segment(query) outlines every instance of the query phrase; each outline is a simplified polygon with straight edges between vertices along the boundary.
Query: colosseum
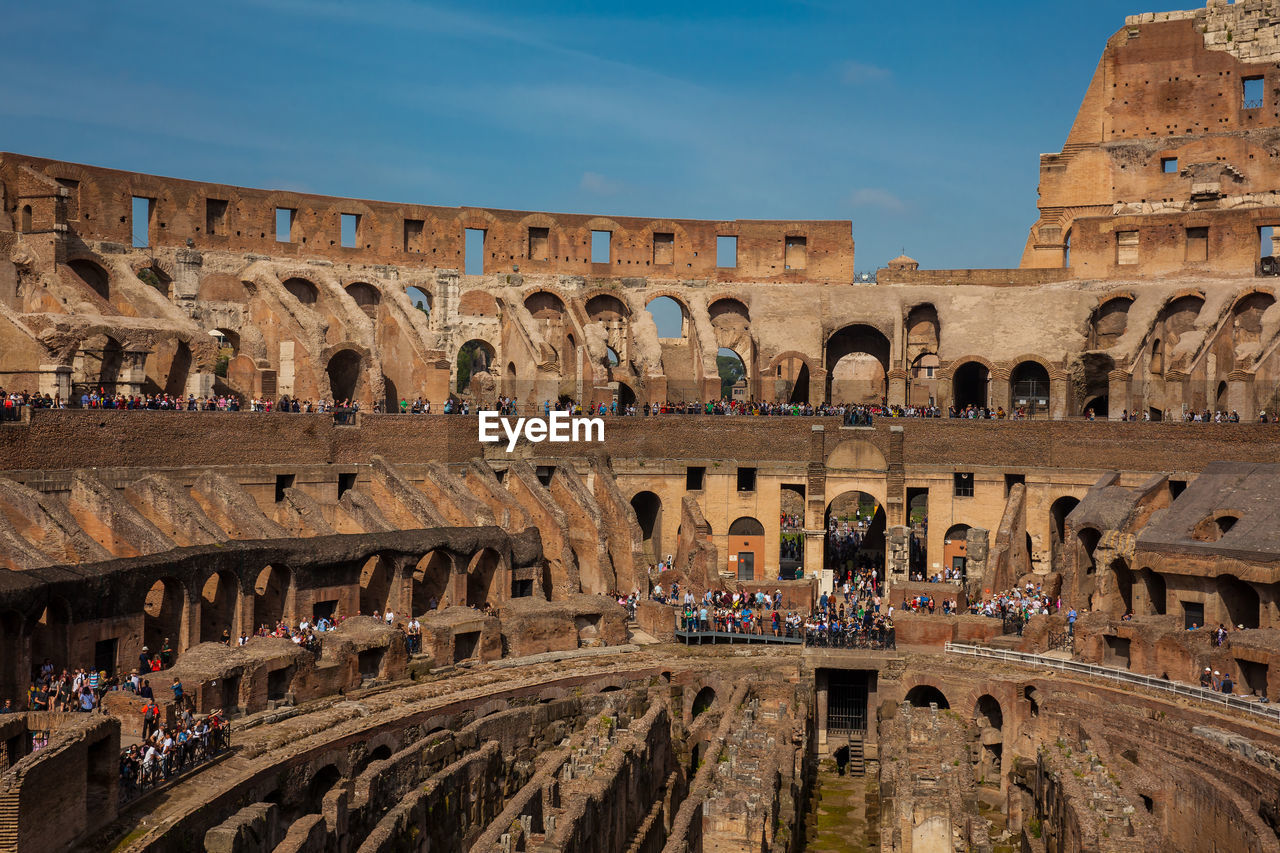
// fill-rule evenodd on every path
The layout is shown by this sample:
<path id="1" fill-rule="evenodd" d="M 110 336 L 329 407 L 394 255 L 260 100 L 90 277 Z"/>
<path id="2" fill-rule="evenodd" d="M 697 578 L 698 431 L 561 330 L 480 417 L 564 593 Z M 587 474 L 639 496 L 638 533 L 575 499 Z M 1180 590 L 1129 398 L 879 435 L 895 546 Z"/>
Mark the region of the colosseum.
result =
<path id="1" fill-rule="evenodd" d="M 1207 8 L 1130 16 L 1108 41 L 1061 152 L 1040 155 L 1039 206 L 1018 269 L 924 269 L 904 255 L 873 276 L 855 272 L 851 221 L 690 221 L 397 204 L 190 181 L 0 153 L 0 701 L 0 851 L 239 852 L 580 851 L 584 853 L 1280 851 L 1280 261 L 1280 1 L 1211 0 Z M 545 442 L 531 428 L 554 411 L 604 427 L 592 442 Z M 479 413 L 528 418 L 524 433 L 484 442 Z"/>

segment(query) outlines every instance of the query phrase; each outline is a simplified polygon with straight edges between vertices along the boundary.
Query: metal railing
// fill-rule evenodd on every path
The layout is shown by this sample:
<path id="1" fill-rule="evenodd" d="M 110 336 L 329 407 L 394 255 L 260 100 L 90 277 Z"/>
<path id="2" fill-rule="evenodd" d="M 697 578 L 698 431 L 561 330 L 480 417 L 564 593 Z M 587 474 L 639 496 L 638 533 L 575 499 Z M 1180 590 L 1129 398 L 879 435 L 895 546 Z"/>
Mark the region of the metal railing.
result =
<path id="1" fill-rule="evenodd" d="M 124 758 L 130 750 L 124 750 L 122 756 L 119 791 L 119 802 L 123 805 L 153 790 L 185 777 L 195 770 L 208 764 L 228 751 L 231 746 L 231 728 L 229 722 L 210 731 L 206 739 L 194 738 L 182 749 L 149 765 L 131 761 Z"/>
<path id="2" fill-rule="evenodd" d="M 1260 717 L 1274 723 L 1280 724 L 1280 706 L 1247 700 L 1238 696 L 1159 678 L 1073 660 L 971 645 L 947 642 L 944 649 L 948 653 L 985 658 L 1111 680 L 1198 700 Z"/>

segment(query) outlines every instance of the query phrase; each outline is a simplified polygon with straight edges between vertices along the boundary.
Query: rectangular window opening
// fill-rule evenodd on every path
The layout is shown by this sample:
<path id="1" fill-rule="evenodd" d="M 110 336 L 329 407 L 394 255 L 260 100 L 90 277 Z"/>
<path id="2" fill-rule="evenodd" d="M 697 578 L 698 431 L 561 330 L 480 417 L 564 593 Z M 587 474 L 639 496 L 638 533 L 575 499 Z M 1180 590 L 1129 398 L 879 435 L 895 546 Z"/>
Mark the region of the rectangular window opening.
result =
<path id="1" fill-rule="evenodd" d="M 1008 497 L 1015 485 L 1021 484 L 1025 486 L 1026 476 L 1022 474 L 1005 474 L 1005 496 Z"/>
<path id="2" fill-rule="evenodd" d="M 1208 260 L 1208 239 L 1209 231 L 1208 227 L 1188 227 L 1186 231 L 1186 262 L 1204 262 Z"/>
<path id="3" fill-rule="evenodd" d="M 285 491 L 293 487 L 296 475 L 292 474 L 277 474 L 275 480 L 275 495 L 274 499 L 276 503 L 284 502 L 285 497 Z"/>
<path id="4" fill-rule="evenodd" d="M 1116 232 L 1116 265 L 1134 265 L 1138 263 L 1138 232 L 1134 230 Z"/>
<path id="5" fill-rule="evenodd" d="M 669 265 L 674 264 L 674 233 L 656 232 L 653 235 L 653 253 L 652 264 L 657 265 Z"/>
<path id="6" fill-rule="evenodd" d="M 225 235 L 226 215 L 229 201 L 210 198 L 206 200 L 206 234 L 213 236 Z"/>
<path id="7" fill-rule="evenodd" d="M 737 468 L 737 492 L 752 492 L 756 490 L 756 468 L 744 468 Z"/>
<path id="8" fill-rule="evenodd" d="M 1204 603 L 1199 602 L 1181 601 L 1184 613 L 1184 628 L 1188 629 L 1204 627 L 1205 623 L 1204 619 L 1205 611 Z"/>
<path id="9" fill-rule="evenodd" d="M 1161 158 L 1161 168 L 1163 173 L 1168 174 L 1174 174 L 1178 172 L 1178 160 L 1175 156 L 1170 158 Z"/>
<path id="10" fill-rule="evenodd" d="M 954 497 L 973 497 L 974 493 L 974 485 L 973 474 L 970 472 L 966 473 L 957 472 L 953 474 Z"/>
<path id="11" fill-rule="evenodd" d="M 592 230 L 591 235 L 591 263 L 596 264 L 611 264 L 611 240 L 612 232 Z"/>
<path id="12" fill-rule="evenodd" d="M 1260 76 L 1242 78 L 1243 108 L 1247 110 L 1263 108 L 1265 101 L 1264 78 Z"/>
<path id="13" fill-rule="evenodd" d="M 528 232 L 528 244 L 527 257 L 531 260 L 545 261 L 549 259 L 549 227 L 529 227 Z"/>
<path id="14" fill-rule="evenodd" d="M 738 267 L 737 250 L 737 236 L 717 236 L 716 252 L 717 256 L 717 268 L 734 268 Z"/>
<path id="15" fill-rule="evenodd" d="M 403 230 L 403 251 L 421 253 L 423 249 L 422 243 L 424 232 L 424 220 L 418 219 L 405 219 Z"/>
<path id="16" fill-rule="evenodd" d="M 691 466 L 686 468 L 686 491 L 698 491 L 703 490 L 704 486 L 706 468 L 701 466 Z"/>
<path id="17" fill-rule="evenodd" d="M 478 229 L 466 228 L 464 235 L 464 274 L 469 275 L 484 275 L 484 257 L 486 233 L 485 229 Z"/>
<path id="18" fill-rule="evenodd" d="M 69 220 L 78 220 L 80 217 L 80 195 L 79 191 L 80 183 L 78 180 L 63 178 L 57 178 L 56 180 L 59 186 L 68 191 L 68 196 L 66 204 L 66 218 Z"/>
<path id="19" fill-rule="evenodd" d="M 296 217 L 296 209 L 280 208 L 275 208 L 275 219 L 276 241 L 280 243 L 289 243 L 293 241 L 293 230 Z"/>
<path id="20" fill-rule="evenodd" d="M 804 270 L 807 264 L 807 238 L 802 236 L 787 236 L 785 240 L 784 262 L 786 270 Z"/>
<path id="21" fill-rule="evenodd" d="M 349 248 L 354 248 L 358 247 L 359 235 L 359 226 L 361 218 L 360 214 L 350 214 L 344 213 L 340 215 L 340 233 L 341 246 Z"/>
<path id="22" fill-rule="evenodd" d="M 358 474 L 354 473 L 339 473 L 337 484 L 337 495 L 339 499 L 348 491 L 354 488 Z"/>
<path id="23" fill-rule="evenodd" d="M 1273 226 L 1260 226 L 1258 230 L 1260 269 L 1261 275 L 1280 276 L 1280 260 L 1276 256 L 1275 246 L 1273 240 L 1274 230 Z"/>
<path id="24" fill-rule="evenodd" d="M 146 248 L 150 246 L 150 225 L 155 206 L 154 199 L 142 197 L 132 197 L 132 245 L 136 248 Z"/>

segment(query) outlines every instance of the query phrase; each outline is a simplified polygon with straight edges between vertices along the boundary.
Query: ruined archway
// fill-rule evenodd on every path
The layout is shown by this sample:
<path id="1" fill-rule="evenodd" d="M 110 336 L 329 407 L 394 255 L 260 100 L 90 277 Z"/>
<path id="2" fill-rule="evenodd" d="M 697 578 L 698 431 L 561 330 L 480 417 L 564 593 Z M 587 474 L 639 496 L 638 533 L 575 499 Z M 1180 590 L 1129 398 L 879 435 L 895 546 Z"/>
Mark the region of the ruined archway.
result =
<path id="1" fill-rule="evenodd" d="M 371 615 L 376 612 L 380 614 L 386 609 L 390 595 L 390 591 L 392 568 L 384 557 L 376 555 L 367 559 L 362 567 L 359 580 L 359 607 L 362 615 Z"/>
<path id="2" fill-rule="evenodd" d="M 304 305 L 313 305 L 318 302 L 319 294 L 318 288 L 310 281 L 301 277 L 292 277 L 287 279 L 282 283 L 285 290 L 289 292 L 298 302 Z"/>
<path id="3" fill-rule="evenodd" d="M 824 363 L 828 372 L 827 383 L 827 398 L 829 402 L 858 404 L 883 403 L 887 398 L 887 376 L 890 364 L 890 343 L 883 333 L 870 325 L 854 324 L 839 329 L 828 338 L 824 354 Z"/>
<path id="4" fill-rule="evenodd" d="M 71 260 L 67 265 L 77 278 L 104 300 L 110 300 L 110 277 L 107 271 L 100 265 L 93 261 L 86 259 Z"/>
<path id="5" fill-rule="evenodd" d="M 364 282 L 353 282 L 346 287 L 346 292 L 368 317 L 376 317 L 378 307 L 381 301 L 381 292 L 371 284 Z"/>
<path id="6" fill-rule="evenodd" d="M 486 548 L 474 557 L 467 574 L 467 605 L 474 608 L 483 609 L 486 605 L 491 603 L 489 599 L 494 583 L 494 577 L 500 565 L 500 559 L 497 553 L 491 549 Z"/>
<path id="7" fill-rule="evenodd" d="M 496 352 L 492 345 L 485 341 L 477 339 L 473 339 L 466 342 L 460 347 L 456 358 L 457 370 L 456 390 L 459 394 L 468 392 L 471 378 L 478 374 L 488 372 L 496 360 Z"/>
<path id="8" fill-rule="evenodd" d="M 411 610 L 413 615 L 423 615 L 435 609 L 448 606 L 446 599 L 453 570 L 453 564 L 449 555 L 443 551 L 430 551 L 419 560 L 413 572 L 413 583 L 411 601 Z"/>
<path id="9" fill-rule="evenodd" d="M 363 367 L 363 356 L 351 349 L 343 349 L 335 353 L 330 359 L 326 368 L 330 388 L 331 398 L 335 403 L 352 400 L 356 398 Z"/>
<path id="10" fill-rule="evenodd" d="M 290 573 L 288 569 L 268 565 L 260 571 L 255 581 L 254 592 L 254 628 L 266 627 L 268 631 L 273 631 L 284 618 L 286 599 L 290 582 Z"/>
<path id="11" fill-rule="evenodd" d="M 662 500 L 652 491 L 642 491 L 633 496 L 630 502 L 635 513 L 641 530 L 643 545 L 650 563 L 658 561 L 661 548 Z"/>
<path id="12" fill-rule="evenodd" d="M 1219 575 L 1215 582 L 1215 590 L 1221 605 L 1221 614 L 1229 625 L 1249 629 L 1258 628 L 1260 624 L 1260 598 L 1256 589 L 1250 584 L 1232 575 Z"/>
<path id="13" fill-rule="evenodd" d="M 161 578 L 153 583 L 147 592 L 143 607 L 144 617 L 143 644 L 148 647 L 152 655 L 158 654 L 166 642 L 176 650 L 181 638 L 181 629 L 186 596 L 181 583 L 173 578 Z"/>
<path id="14" fill-rule="evenodd" d="M 856 489 L 837 494 L 827 505 L 824 517 L 824 567 L 832 571 L 837 585 L 857 573 L 875 569 L 882 580 L 886 543 L 886 518 L 884 509 L 874 496 Z"/>
<path id="15" fill-rule="evenodd" d="M 971 406 L 979 408 L 988 408 L 990 404 L 989 392 L 990 374 L 988 367 L 980 362 L 970 361 L 961 365 L 953 371 L 953 399 L 956 409 L 964 409 Z"/>
<path id="16" fill-rule="evenodd" d="M 231 572 L 213 572 L 202 585 L 200 603 L 200 642 L 215 642 L 220 640 L 225 629 L 229 634 L 233 631 L 238 606 L 240 589 L 238 580 Z"/>
<path id="17" fill-rule="evenodd" d="M 926 708 L 935 703 L 939 710 L 945 710 L 950 708 L 949 702 L 943 692 L 935 686 L 926 684 L 920 684 L 910 689 L 905 697 L 905 701 L 915 707 Z"/>
<path id="18" fill-rule="evenodd" d="M 1012 409 L 1020 410 L 1030 417 L 1048 415 L 1050 408 L 1050 378 L 1048 370 L 1040 363 L 1033 361 L 1024 361 L 1016 366 L 1011 373 L 1010 386 L 1011 394 L 1010 405 Z"/>

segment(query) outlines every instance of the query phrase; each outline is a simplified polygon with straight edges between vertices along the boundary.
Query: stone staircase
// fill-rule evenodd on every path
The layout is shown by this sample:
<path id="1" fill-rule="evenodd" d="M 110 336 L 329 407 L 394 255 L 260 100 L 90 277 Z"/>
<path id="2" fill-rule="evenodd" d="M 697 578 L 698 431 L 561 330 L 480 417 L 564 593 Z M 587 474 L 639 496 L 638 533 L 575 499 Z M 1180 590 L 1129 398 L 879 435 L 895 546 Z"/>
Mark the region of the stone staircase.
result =
<path id="1" fill-rule="evenodd" d="M 849 760 L 847 768 L 848 775 L 855 777 L 865 777 L 866 765 L 864 751 L 864 742 L 862 737 L 857 735 L 850 735 L 848 744 L 849 754 Z"/>

